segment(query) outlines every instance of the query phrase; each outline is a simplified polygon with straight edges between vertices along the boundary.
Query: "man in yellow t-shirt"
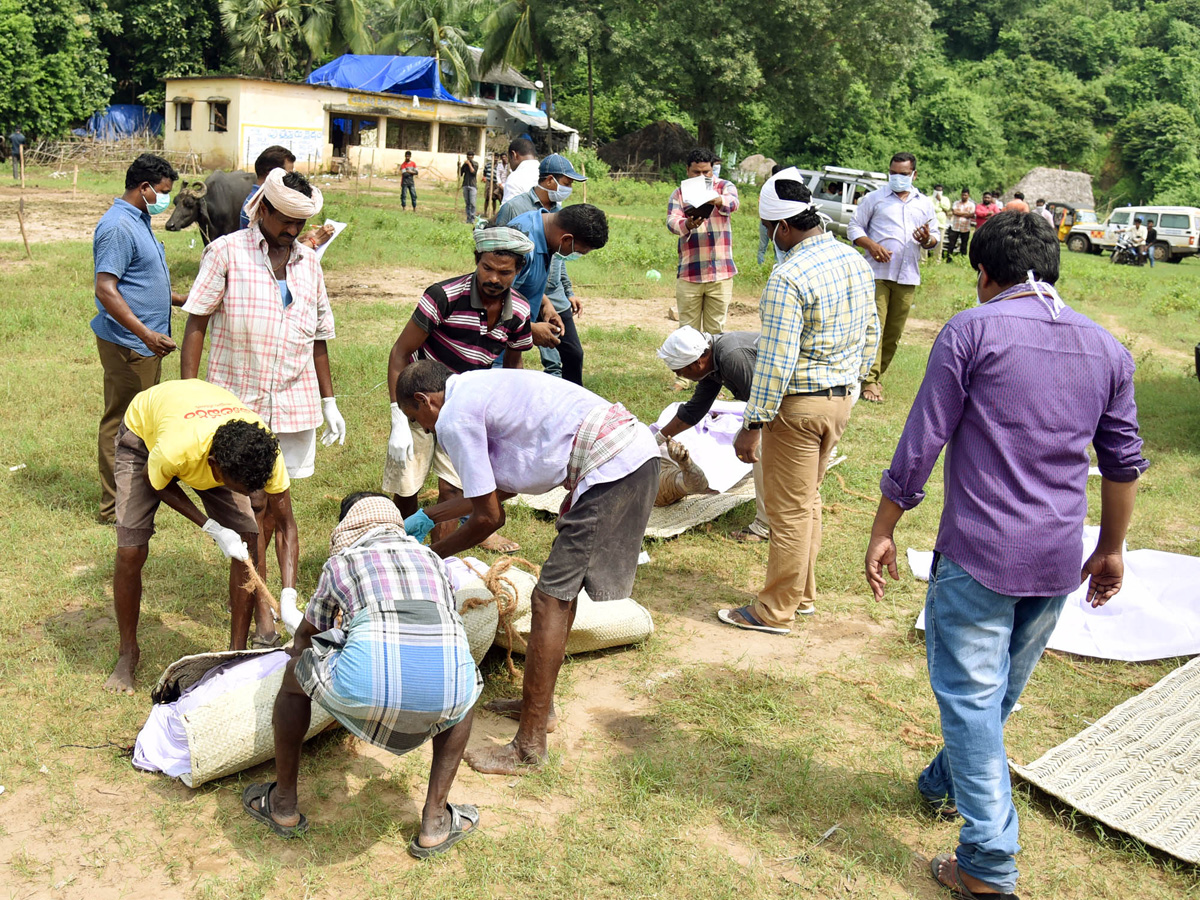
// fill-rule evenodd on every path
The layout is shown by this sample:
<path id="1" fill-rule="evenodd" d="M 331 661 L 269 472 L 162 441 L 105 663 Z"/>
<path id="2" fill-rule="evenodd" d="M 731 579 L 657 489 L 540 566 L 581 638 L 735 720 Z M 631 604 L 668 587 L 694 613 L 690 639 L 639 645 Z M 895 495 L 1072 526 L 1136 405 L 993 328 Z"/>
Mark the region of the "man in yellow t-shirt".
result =
<path id="1" fill-rule="evenodd" d="M 269 645 L 276 640 L 272 615 L 264 599 L 253 605 L 250 593 L 240 586 L 247 580 L 246 562 L 256 563 L 258 529 L 248 495 L 260 490 L 281 495 L 282 504 L 290 510 L 290 484 L 278 442 L 260 418 L 230 392 L 197 379 L 161 383 L 134 396 L 118 429 L 115 458 L 117 551 L 114 575 L 114 603 L 120 636 L 119 658 L 105 688 L 131 694 L 140 653 L 136 637 L 141 601 L 141 577 L 159 503 L 165 503 L 209 534 L 230 560 L 231 649 L 246 648 L 252 609 L 257 625 L 255 643 Z M 183 484 L 194 490 L 204 506 L 203 514 L 183 491 Z"/>

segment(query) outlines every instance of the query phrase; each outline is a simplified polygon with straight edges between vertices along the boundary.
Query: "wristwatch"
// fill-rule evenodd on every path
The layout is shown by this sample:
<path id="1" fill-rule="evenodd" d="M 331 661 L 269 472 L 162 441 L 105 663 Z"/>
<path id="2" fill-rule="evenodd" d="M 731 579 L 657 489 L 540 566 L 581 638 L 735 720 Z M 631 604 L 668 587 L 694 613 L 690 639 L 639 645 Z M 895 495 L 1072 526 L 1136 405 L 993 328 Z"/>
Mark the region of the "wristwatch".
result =
<path id="1" fill-rule="evenodd" d="M 764 423 L 762 422 L 755 422 L 742 425 L 745 430 L 749 431 L 753 431 L 762 430 Z"/>

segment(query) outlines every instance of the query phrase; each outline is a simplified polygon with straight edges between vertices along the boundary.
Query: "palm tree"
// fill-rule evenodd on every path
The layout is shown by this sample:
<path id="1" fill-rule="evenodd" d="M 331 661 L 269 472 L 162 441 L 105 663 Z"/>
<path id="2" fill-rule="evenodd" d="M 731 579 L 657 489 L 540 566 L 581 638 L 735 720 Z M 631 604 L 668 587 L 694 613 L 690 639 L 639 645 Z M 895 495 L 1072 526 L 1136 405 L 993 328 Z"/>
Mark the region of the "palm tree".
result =
<path id="1" fill-rule="evenodd" d="M 231 47 L 233 57 L 243 73 L 283 80 L 294 74 L 305 48 L 300 29 L 304 16 L 301 0 L 220 0 L 219 7 L 222 27 Z"/>
<path id="2" fill-rule="evenodd" d="M 428 55 L 435 59 L 443 82 L 458 96 L 469 94 L 472 79 L 471 56 L 467 43 L 465 26 L 470 15 L 480 4 L 481 0 L 392 0 L 377 23 L 382 35 L 376 44 L 376 52 L 387 54 Z"/>
<path id="3" fill-rule="evenodd" d="M 550 49 L 538 31 L 538 12 L 535 8 L 535 0 L 506 0 L 484 20 L 482 27 L 486 35 L 479 67 L 481 74 L 489 72 L 496 66 L 508 65 L 519 70 L 532 59 L 536 60 L 540 79 L 545 87 L 548 140 L 552 133 L 553 98 L 551 81 L 547 74 L 546 62 Z"/>
<path id="4" fill-rule="evenodd" d="M 312 72 L 314 61 L 348 52 L 361 54 L 371 52 L 372 43 L 365 29 L 365 17 L 361 0 L 303 0 L 304 16 L 301 26 L 301 32 L 308 51 L 307 71 Z"/>

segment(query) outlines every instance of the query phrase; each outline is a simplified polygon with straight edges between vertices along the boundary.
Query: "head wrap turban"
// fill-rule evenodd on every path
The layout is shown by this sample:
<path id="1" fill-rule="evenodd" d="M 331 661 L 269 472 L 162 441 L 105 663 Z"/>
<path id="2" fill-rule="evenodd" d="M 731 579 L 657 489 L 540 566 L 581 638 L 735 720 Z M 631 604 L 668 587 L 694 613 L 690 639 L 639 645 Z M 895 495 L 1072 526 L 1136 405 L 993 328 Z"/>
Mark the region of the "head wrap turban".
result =
<path id="1" fill-rule="evenodd" d="M 246 204 L 246 211 L 251 224 L 255 224 L 263 215 L 262 202 L 265 198 L 277 212 L 285 216 L 298 219 L 308 219 L 317 215 L 323 207 L 323 195 L 317 187 L 312 186 L 312 197 L 306 197 L 302 193 L 286 186 L 282 181 L 287 172 L 282 168 L 275 168 L 267 176 L 262 186 Z"/>
<path id="2" fill-rule="evenodd" d="M 761 190 L 759 201 L 759 217 L 765 221 L 780 221 L 794 217 L 813 208 L 813 204 L 799 201 L 781 199 L 777 194 L 776 185 L 780 181 L 792 181 L 804 184 L 804 176 L 794 166 L 782 170 L 769 178 Z"/>
<path id="3" fill-rule="evenodd" d="M 713 337 L 690 326 L 682 326 L 670 335 L 657 351 L 658 357 L 663 360 L 672 371 L 677 371 L 697 361 L 711 345 Z"/>
<path id="4" fill-rule="evenodd" d="M 533 251 L 534 245 L 531 239 L 525 234 L 517 229 L 506 227 L 478 228 L 474 233 L 476 252 L 481 253 L 501 251 L 506 251 L 516 253 L 524 257 Z"/>
<path id="5" fill-rule="evenodd" d="M 357 501 L 333 530 L 330 540 L 330 554 L 334 555 L 350 548 L 368 534 L 379 529 L 394 531 L 396 537 L 405 537 L 404 518 L 390 498 L 371 496 Z"/>

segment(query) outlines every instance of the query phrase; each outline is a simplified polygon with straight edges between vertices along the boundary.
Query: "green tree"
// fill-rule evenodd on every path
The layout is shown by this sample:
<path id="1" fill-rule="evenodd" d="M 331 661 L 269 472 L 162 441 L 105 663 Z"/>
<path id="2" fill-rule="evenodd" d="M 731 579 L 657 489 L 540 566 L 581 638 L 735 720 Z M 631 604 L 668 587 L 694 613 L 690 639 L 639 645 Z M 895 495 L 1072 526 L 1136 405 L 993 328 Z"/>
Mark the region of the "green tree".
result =
<path id="1" fill-rule="evenodd" d="M 221 24 L 229 43 L 231 59 L 242 73 L 287 80 L 306 75 L 322 61 L 345 52 L 369 53 L 371 41 L 364 25 L 363 7 L 360 0 L 220 0 Z"/>
<path id="2" fill-rule="evenodd" d="M 501 4 L 482 22 L 485 36 L 479 67 L 481 73 L 489 72 L 498 65 L 508 65 L 519 70 L 532 61 L 536 61 L 538 76 L 544 86 L 548 127 L 552 122 L 554 113 L 553 86 L 548 65 L 553 49 L 539 29 L 539 21 L 546 13 L 535 0 L 502 0 Z"/>
<path id="3" fill-rule="evenodd" d="M 1121 158 L 1127 170 L 1139 185 L 1141 198 L 1150 198 L 1158 194 L 1183 188 L 1197 173 L 1197 147 L 1200 143 L 1200 128 L 1191 112 L 1175 104 L 1153 101 L 1130 114 L 1117 128 L 1115 136 Z"/>
<path id="4" fill-rule="evenodd" d="M 442 82 L 454 93 L 464 97 L 470 90 L 472 75 L 472 58 L 468 45 L 468 26 L 480 0 L 394 0 L 385 5 L 374 26 L 381 32 L 375 44 L 375 52 L 383 54 L 422 55 L 431 56 L 437 61 Z"/>
<path id="5" fill-rule="evenodd" d="M 111 83 L 90 14 L 75 0 L 0 0 L 0 123 L 6 132 L 13 127 L 21 127 L 28 136 L 56 137 L 105 106 L 111 91 Z"/>

